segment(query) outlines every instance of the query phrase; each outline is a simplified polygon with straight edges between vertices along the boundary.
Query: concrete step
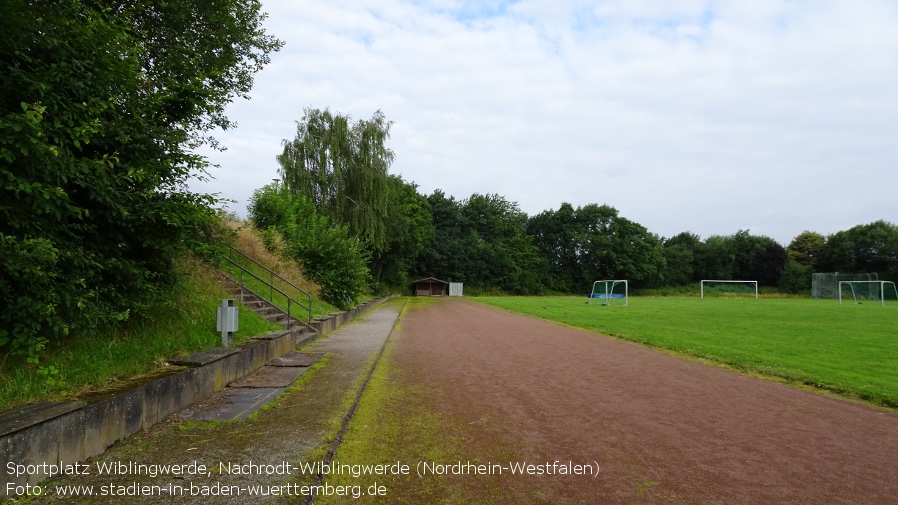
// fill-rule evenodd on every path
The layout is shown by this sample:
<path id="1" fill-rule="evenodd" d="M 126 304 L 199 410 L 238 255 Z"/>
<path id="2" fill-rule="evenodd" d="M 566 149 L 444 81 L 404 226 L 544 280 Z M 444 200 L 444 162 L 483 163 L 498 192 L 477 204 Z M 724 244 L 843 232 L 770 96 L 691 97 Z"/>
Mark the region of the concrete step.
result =
<path id="1" fill-rule="evenodd" d="M 261 317 L 269 321 L 282 326 L 286 328 L 288 319 L 285 311 L 284 311 L 265 299 L 244 289 L 232 279 L 223 274 L 219 277 L 223 286 L 224 285 L 229 296 L 236 300 L 246 308 L 252 311 Z M 301 327 L 305 328 L 304 324 L 297 318 L 291 316 L 291 328 Z"/>

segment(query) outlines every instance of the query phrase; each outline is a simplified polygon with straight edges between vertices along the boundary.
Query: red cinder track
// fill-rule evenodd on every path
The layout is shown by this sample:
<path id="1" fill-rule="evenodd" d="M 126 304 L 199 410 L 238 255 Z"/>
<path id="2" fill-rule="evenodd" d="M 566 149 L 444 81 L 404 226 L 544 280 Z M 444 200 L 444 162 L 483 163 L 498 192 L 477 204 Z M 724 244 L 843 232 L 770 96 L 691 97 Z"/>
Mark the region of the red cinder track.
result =
<path id="1" fill-rule="evenodd" d="M 537 461 L 596 462 L 602 467 L 598 478 L 552 476 L 502 480 L 512 498 L 529 496 L 541 503 L 893 504 L 898 502 L 898 414 L 891 412 L 702 364 L 624 342 L 459 299 L 449 299 L 407 312 L 393 354 L 397 364 L 411 376 L 435 386 L 436 394 L 428 407 L 466 421 L 471 457 L 495 457 L 498 443 L 504 456 Z M 498 481 L 476 476 L 486 486 Z"/>

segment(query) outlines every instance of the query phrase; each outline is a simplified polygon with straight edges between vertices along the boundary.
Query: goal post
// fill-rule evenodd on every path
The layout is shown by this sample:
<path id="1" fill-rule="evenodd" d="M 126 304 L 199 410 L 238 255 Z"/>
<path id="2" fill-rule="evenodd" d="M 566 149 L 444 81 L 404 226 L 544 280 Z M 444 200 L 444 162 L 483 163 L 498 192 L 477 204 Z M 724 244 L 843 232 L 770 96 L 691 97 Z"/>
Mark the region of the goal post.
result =
<path id="1" fill-rule="evenodd" d="M 719 289 L 713 289 L 715 285 L 722 284 L 728 284 L 745 285 L 750 288 L 753 287 L 754 297 L 758 299 L 758 285 L 757 281 L 751 280 L 701 280 L 701 297 L 703 299 L 707 288 L 708 292 L 715 291 L 719 291 Z"/>
<path id="2" fill-rule="evenodd" d="M 593 305 L 595 300 L 601 300 L 601 306 L 628 306 L 628 280 L 599 280 L 594 282 L 588 303 Z"/>
<path id="3" fill-rule="evenodd" d="M 814 272 L 812 276 L 811 292 L 813 297 L 818 299 L 823 298 L 837 299 L 839 290 L 838 287 L 838 281 L 878 281 L 879 279 L 877 272 L 867 273 L 851 273 L 829 272 Z"/>
<path id="4" fill-rule="evenodd" d="M 871 280 L 869 281 L 838 281 L 838 289 L 839 303 L 842 304 L 843 294 L 845 298 L 851 297 L 855 304 L 861 304 L 863 300 L 878 301 L 884 307 L 886 298 L 892 295 L 898 300 L 898 290 L 894 281 L 887 281 Z"/>

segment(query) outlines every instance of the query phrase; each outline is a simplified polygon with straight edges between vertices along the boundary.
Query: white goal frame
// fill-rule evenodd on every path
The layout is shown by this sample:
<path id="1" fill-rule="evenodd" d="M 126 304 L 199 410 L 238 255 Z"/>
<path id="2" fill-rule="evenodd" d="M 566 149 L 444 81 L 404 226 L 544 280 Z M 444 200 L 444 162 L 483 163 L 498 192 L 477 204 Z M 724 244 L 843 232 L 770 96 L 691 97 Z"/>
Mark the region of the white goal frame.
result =
<path id="1" fill-rule="evenodd" d="M 855 304 L 858 304 L 857 297 L 853 287 L 853 284 L 880 284 L 880 297 L 881 305 L 885 307 L 885 285 L 892 285 L 893 289 L 896 294 L 896 298 L 898 298 L 898 290 L 894 281 L 885 281 L 875 280 L 873 281 L 838 281 L 838 287 L 839 303 L 842 304 L 842 288 L 843 284 L 848 284 L 852 285 L 852 289 L 851 291 Z"/>
<path id="2" fill-rule="evenodd" d="M 603 300 L 602 306 L 610 306 L 611 299 L 610 297 L 613 293 L 615 287 L 620 284 L 624 285 L 624 299 L 623 307 L 628 305 L 628 280 L 596 280 L 593 284 L 588 303 L 592 306 L 596 293 L 596 286 L 600 283 L 604 283 L 604 291 L 598 293 L 604 296 L 601 299 Z"/>
<path id="3" fill-rule="evenodd" d="M 755 280 L 717 280 L 709 279 L 707 280 L 701 280 L 701 298 L 704 299 L 704 283 L 708 282 L 723 283 L 747 283 L 754 284 L 755 292 L 755 298 L 758 299 L 758 282 Z"/>

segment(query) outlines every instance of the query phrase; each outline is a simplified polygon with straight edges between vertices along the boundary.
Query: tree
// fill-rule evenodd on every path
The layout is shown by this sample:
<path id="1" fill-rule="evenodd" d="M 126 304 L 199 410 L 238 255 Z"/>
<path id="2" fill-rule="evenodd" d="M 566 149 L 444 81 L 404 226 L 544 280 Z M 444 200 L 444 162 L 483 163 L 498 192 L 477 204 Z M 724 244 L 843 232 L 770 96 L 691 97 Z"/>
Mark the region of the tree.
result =
<path id="1" fill-rule="evenodd" d="M 434 236 L 433 220 L 427 199 L 418 193 L 415 184 L 406 182 L 400 176 L 389 176 L 389 200 L 394 203 L 389 208 L 386 218 L 386 246 L 372 256 L 371 267 L 374 282 L 384 290 L 398 288 L 410 284 L 409 274 L 415 267 L 415 260 L 432 241 Z"/>
<path id="2" fill-rule="evenodd" d="M 898 226 L 883 220 L 863 225 L 858 225 L 846 231 L 841 231 L 827 237 L 826 243 L 820 253 L 818 265 L 822 271 L 850 273 L 863 273 L 878 272 L 881 280 L 898 281 Z"/>
<path id="3" fill-rule="evenodd" d="M 731 236 L 710 236 L 695 253 L 695 270 L 697 279 L 744 280 L 756 280 L 761 285 L 774 286 L 778 284 L 787 258 L 785 249 L 769 237 L 751 235 L 748 230 L 740 230 Z"/>
<path id="4" fill-rule="evenodd" d="M 0 343 L 13 348 L 39 345 L 72 332 L 88 332 L 103 324 L 123 319 L 152 301 L 160 286 L 172 279 L 172 259 L 187 246 L 199 246 L 212 227 L 214 197 L 187 191 L 186 182 L 204 174 L 208 163 L 193 150 L 202 143 L 216 144 L 208 134 L 215 127 L 231 127 L 223 112 L 228 102 L 250 90 L 253 75 L 281 45 L 261 29 L 262 15 L 258 1 L 186 2 L 92 2 L 77 0 L 10 0 L 0 5 L 0 73 L 0 226 L 0 306 Z"/>
<path id="5" fill-rule="evenodd" d="M 810 294 L 811 289 L 813 269 L 809 266 L 800 263 L 791 257 L 788 257 L 778 284 L 779 289 L 785 293 L 800 294 Z"/>
<path id="6" fill-rule="evenodd" d="M 571 204 L 563 202 L 556 211 L 548 210 L 529 218 L 526 229 L 527 233 L 547 264 L 548 274 L 546 278 L 547 288 L 555 291 L 568 292 L 577 292 L 577 284 L 581 283 L 579 271 L 578 233 L 575 216 L 575 210 Z"/>
<path id="7" fill-rule="evenodd" d="M 474 288 L 490 288 L 516 294 L 535 294 L 541 292 L 546 269 L 544 261 L 526 233 L 525 227 L 527 218 L 515 202 L 511 202 L 499 195 L 485 195 L 475 194 L 463 201 L 458 201 L 438 190 L 427 198 L 433 218 L 434 238 L 419 256 L 416 271 L 422 277 L 430 276 L 465 283 Z"/>
<path id="8" fill-rule="evenodd" d="M 664 285 L 673 286 L 682 286 L 701 279 L 695 279 L 695 263 L 696 253 L 703 245 L 699 236 L 688 232 L 681 233 L 663 241 L 663 253 L 665 260 L 665 267 L 662 277 Z"/>
<path id="9" fill-rule="evenodd" d="M 635 285 L 654 285 L 659 282 L 664 263 L 664 259 L 661 253 L 661 242 L 659 237 L 651 233 L 643 226 L 620 216 L 617 210 L 610 206 L 590 204 L 577 210 L 576 216 L 581 232 L 581 265 L 587 282 L 599 279 L 627 279 L 633 281 Z"/>
<path id="10" fill-rule="evenodd" d="M 786 261 L 786 250 L 770 237 L 751 235 L 748 230 L 740 230 L 730 238 L 734 261 L 732 274 L 734 279 L 749 280 L 756 280 L 760 285 L 775 286 L 778 282 Z"/>
<path id="11" fill-rule="evenodd" d="M 575 209 L 569 204 L 565 203 L 556 211 L 546 211 L 529 220 L 527 228 L 540 252 L 549 264 L 548 282 L 552 289 L 570 292 L 582 292 L 593 280 L 614 278 L 631 280 L 646 285 L 660 282 L 661 269 L 666 261 L 662 255 L 660 238 L 650 233 L 642 226 L 618 215 L 618 211 L 611 206 L 591 204 Z"/>
<path id="12" fill-rule="evenodd" d="M 778 285 L 785 269 L 788 263 L 788 256 L 786 249 L 772 239 L 769 239 L 762 250 L 757 256 L 755 265 L 756 269 L 755 278 L 761 286 L 774 286 Z"/>
<path id="13" fill-rule="evenodd" d="M 476 279 L 481 285 L 494 287 L 514 294 L 534 294 L 540 292 L 542 288 L 543 263 L 539 259 L 539 254 L 526 233 L 527 215 L 518 208 L 518 203 L 509 201 L 497 194 L 489 195 L 475 194 L 462 203 L 461 212 L 470 228 L 469 235 L 472 245 L 469 250 L 470 258 L 477 266 Z"/>
<path id="14" fill-rule="evenodd" d="M 703 245 L 697 252 L 695 259 L 695 268 L 696 276 L 700 279 L 713 279 L 726 280 L 735 279 L 734 272 L 735 255 L 733 251 L 732 238 L 718 235 L 708 237 L 705 241 Z M 741 279 L 744 280 L 753 280 L 751 279 Z"/>
<path id="15" fill-rule="evenodd" d="M 316 211 L 333 222 L 345 225 L 351 234 L 364 240 L 375 254 L 380 253 L 387 245 L 387 223 L 390 204 L 388 171 L 395 154 L 385 146 L 392 123 L 386 120 L 382 112 L 377 110 L 370 120 L 353 121 L 351 117 L 325 110 L 306 108 L 302 120 L 297 122 L 296 138 L 283 142 L 283 152 L 277 156 L 282 180 L 292 195 L 301 195 L 314 203 Z"/>
<path id="16" fill-rule="evenodd" d="M 819 256 L 826 243 L 826 238 L 821 234 L 809 231 L 804 231 L 792 239 L 786 249 L 789 257 L 801 265 L 809 267 L 813 270 L 817 265 Z"/>
<path id="17" fill-rule="evenodd" d="M 477 277 L 469 277 L 471 263 L 469 259 L 474 250 L 474 242 L 470 233 L 468 233 L 469 226 L 461 211 L 461 202 L 437 189 L 426 198 L 431 215 L 434 233 L 431 241 L 419 254 L 414 272 L 419 277 L 433 277 L 460 282 L 473 282 Z"/>

